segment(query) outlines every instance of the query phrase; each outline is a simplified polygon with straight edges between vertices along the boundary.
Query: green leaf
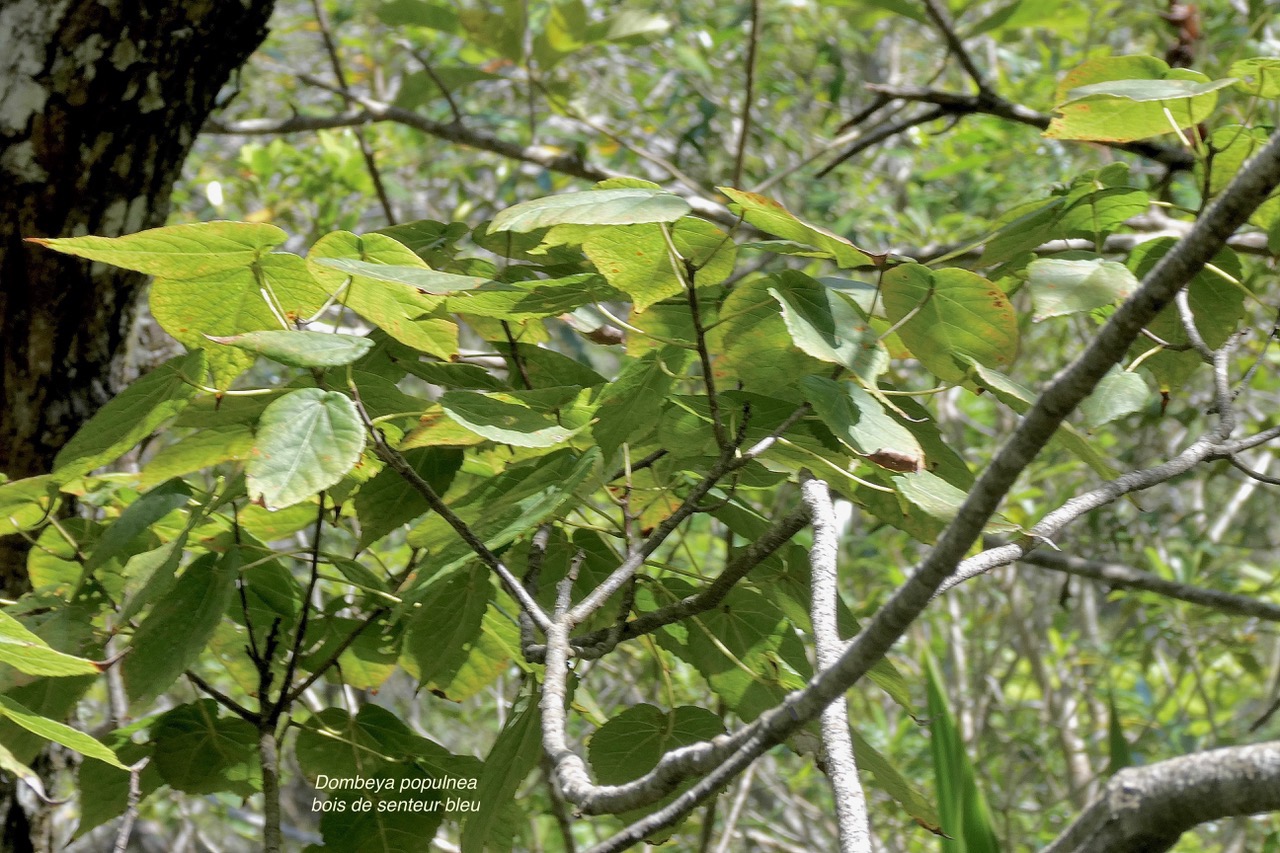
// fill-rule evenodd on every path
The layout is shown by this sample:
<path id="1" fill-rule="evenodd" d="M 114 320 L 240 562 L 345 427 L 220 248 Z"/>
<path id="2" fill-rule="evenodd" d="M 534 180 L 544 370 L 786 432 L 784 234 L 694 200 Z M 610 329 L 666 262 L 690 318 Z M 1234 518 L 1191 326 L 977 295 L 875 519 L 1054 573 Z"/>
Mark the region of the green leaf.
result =
<path id="1" fill-rule="evenodd" d="M 940 521 L 949 522 L 954 518 L 967 497 L 966 493 L 928 471 L 921 471 L 892 477 L 893 484 L 901 495 L 909 502 Z M 1020 528 L 999 513 L 995 513 L 984 527 L 984 533 L 1004 533 L 1019 532 Z"/>
<path id="2" fill-rule="evenodd" d="M 682 351 L 669 349 L 660 354 L 654 351 L 628 363 L 603 392 L 596 413 L 597 422 L 592 426 L 592 434 L 605 460 L 611 459 L 618 448 L 632 436 L 641 436 L 657 425 L 662 413 L 661 404 L 671 391 L 674 381 L 672 374 L 679 371 L 664 367 L 664 357 L 683 363 L 685 357 Z"/>
<path id="3" fill-rule="evenodd" d="M 1236 78 L 1235 87 L 1256 97 L 1273 100 L 1280 99 L 1280 59 L 1273 57 L 1253 57 L 1234 62 L 1228 72 L 1231 78 Z"/>
<path id="4" fill-rule="evenodd" d="M 1107 774 L 1113 774 L 1126 767 L 1134 765 L 1133 758 L 1130 746 L 1124 735 L 1113 693 L 1108 692 L 1108 739 L 1109 757 L 1107 769 Z"/>
<path id="5" fill-rule="evenodd" d="M 1237 81 L 1230 79 L 1202 82 L 1186 79 L 1171 79 L 1155 80 L 1144 79 L 1140 80 L 1113 80 L 1077 87 L 1069 92 L 1066 104 L 1100 95 L 1138 102 L 1163 101 L 1192 98 L 1230 86 Z"/>
<path id="6" fill-rule="evenodd" d="M 626 297 L 608 285 L 603 277 L 595 273 L 584 273 L 553 279 L 541 279 L 492 285 L 452 295 L 446 301 L 447 310 L 481 317 L 490 317 L 515 321 L 556 316 L 595 302 L 623 301 Z"/>
<path id="7" fill-rule="evenodd" d="M 180 480 L 173 479 L 151 490 L 129 505 L 107 528 L 95 544 L 84 566 L 85 576 L 89 575 L 110 560 L 122 554 L 128 544 L 147 531 L 168 514 L 187 505 L 192 495 L 191 489 Z"/>
<path id="8" fill-rule="evenodd" d="M 450 681 L 437 680 L 434 694 L 455 702 L 464 702 L 478 694 L 509 668 L 512 660 L 522 661 L 522 656 L 518 628 L 509 615 L 510 611 L 502 612 L 491 601 L 484 614 L 479 635 L 471 644 L 469 652 Z"/>
<path id="9" fill-rule="evenodd" d="M 175 707 L 161 716 L 151 728 L 151 737 L 155 745 L 153 761 L 165 782 L 175 789 L 190 794 L 234 793 L 247 797 L 259 790 L 261 783 L 257 754 L 258 733 L 253 725 L 238 717 L 219 716 L 217 702 L 211 698 Z"/>
<path id="10" fill-rule="evenodd" d="M 882 278 L 882 295 L 889 320 L 897 326 L 897 334 L 915 357 L 932 373 L 945 382 L 961 382 L 966 374 L 965 363 L 970 360 L 992 367 L 1007 367 L 1016 357 L 1019 339 L 1016 315 L 1007 297 L 1000 288 L 981 276 L 961 269 L 932 270 L 917 264 L 907 264 L 890 269 Z"/>
<path id="11" fill-rule="evenodd" d="M 667 191 L 636 188 L 620 188 L 567 193 L 521 203 L 503 210 L 494 217 L 488 228 L 489 233 L 506 231 L 523 232 L 563 224 L 588 225 L 629 225 L 642 223 L 673 222 L 688 213 L 691 208 L 685 200 Z"/>
<path id="12" fill-rule="evenodd" d="M 904 808 L 917 823 L 935 834 L 941 834 L 941 823 L 937 810 L 933 803 L 919 791 L 893 762 L 868 743 L 854 728 L 850 731 L 856 764 L 860 773 L 868 772 L 874 775 L 878 786 Z"/>
<path id="13" fill-rule="evenodd" d="M 562 427 L 556 412 L 539 405 L 535 392 L 485 393 L 457 390 L 446 392 L 439 400 L 445 413 L 459 425 L 486 439 L 520 447 L 549 447 L 569 440 L 577 430 Z"/>
<path id="14" fill-rule="evenodd" d="M 358 276 L 378 281 L 406 285 L 414 289 L 421 295 L 438 296 L 476 289 L 483 285 L 494 285 L 493 280 L 480 277 L 460 275 L 433 270 L 425 266 L 404 266 L 383 264 L 348 258 L 323 257 L 315 260 L 315 264 L 337 270 L 351 276 Z"/>
<path id="15" fill-rule="evenodd" d="M 910 468 L 923 468 L 925 464 L 924 451 L 913 434 L 890 416 L 870 394 L 853 384 L 837 382 L 823 377 L 807 376 L 800 379 L 800 389 L 824 424 L 841 440 L 861 455 L 871 457 L 871 461 L 881 464 L 877 458 L 900 458 L 910 463 Z"/>
<path id="16" fill-rule="evenodd" d="M 783 319 L 795 345 L 806 354 L 826 362 L 843 365 L 869 381 L 888 367 L 888 357 L 873 328 L 843 297 L 816 281 L 793 271 L 779 276 L 776 280 L 783 289 L 770 288 L 769 292 L 781 305 Z"/>
<path id="17" fill-rule="evenodd" d="M 415 612 L 405 639 L 405 649 L 413 657 L 418 669 L 417 677 L 422 684 L 446 685 L 454 678 L 480 634 L 482 620 L 493 593 L 488 567 L 481 565 L 467 569 L 457 570 L 429 585 Z"/>
<path id="18" fill-rule="evenodd" d="M 714 738 L 726 732 L 721 717 L 708 709 L 694 706 L 677 706 L 667 713 L 652 705 L 641 703 L 632 706 L 608 721 L 592 735 L 589 748 L 589 760 L 601 784 L 610 785 L 625 783 L 642 775 L 655 767 L 663 755 L 674 749 Z"/>
<path id="19" fill-rule="evenodd" d="M 926 664 L 926 684 L 927 704 L 930 722 L 931 743 L 942 828 L 949 837 L 958 840 L 951 845 L 960 853 L 997 853 L 1000 849 L 985 798 L 976 783 L 976 775 L 947 702 L 942 683 L 931 657 Z"/>
<path id="20" fill-rule="evenodd" d="M 1126 142 L 1177 132 L 1178 128 L 1193 127 L 1207 118 L 1216 106 L 1217 90 L 1233 84 L 1235 79 L 1211 81 L 1201 73 L 1180 68 L 1172 69 L 1163 61 L 1151 56 L 1125 56 L 1093 59 L 1072 70 L 1058 83 L 1055 116 L 1045 133 L 1045 137 L 1110 142 Z"/>
<path id="21" fill-rule="evenodd" d="M 0 484 L 0 537 L 37 527 L 46 520 L 58 501 L 58 494 L 55 479 L 49 474 Z"/>
<path id="22" fill-rule="evenodd" d="M 846 239 L 825 229 L 803 221 L 777 202 L 759 194 L 722 187 L 717 188 L 740 208 L 746 221 L 761 230 L 781 238 L 814 247 L 842 268 L 851 268 L 875 265 L 877 257 L 859 249 Z"/>
<path id="23" fill-rule="evenodd" d="M 206 335 L 227 336 L 253 331 L 281 329 L 284 324 L 313 316 L 331 295 L 311 275 L 302 259 L 293 254 L 276 253 L 267 255 L 247 266 L 224 270 L 194 279 L 157 278 L 151 285 L 150 306 L 153 315 L 165 331 L 190 349 L 209 348 Z M 215 385 L 223 389 L 254 362 L 254 356 L 236 349 L 218 347 L 207 353 Z M 191 378 L 203 381 L 203 372 Z"/>
<path id="24" fill-rule="evenodd" d="M 1231 249 L 1223 249 L 1186 285 L 1187 300 L 1197 328 L 1206 344 L 1212 349 L 1222 346 L 1245 315 L 1245 301 L 1248 291 L 1239 283 L 1243 274 L 1240 260 Z M 1181 385 L 1204 364 L 1197 353 L 1188 350 L 1159 352 L 1141 364 L 1156 377 L 1161 388 L 1167 390 Z M 1176 243 L 1175 238 L 1159 238 L 1140 244 L 1131 252 L 1126 264 L 1141 279 Z M 1168 305 L 1146 328 L 1162 340 L 1178 346 L 1189 343 L 1176 305 Z M 1150 348 L 1151 341 L 1139 339 L 1130 351 L 1135 358 Z"/>
<path id="25" fill-rule="evenodd" d="M 496 478 L 458 501 L 454 506 L 491 551 L 501 549 L 529 531 L 553 517 L 574 499 L 575 491 L 593 476 L 599 476 L 600 452 L 598 447 L 592 447 L 578 458 L 568 449 L 555 452 L 539 460 L 531 470 L 509 470 L 505 476 Z M 428 547 L 436 556 L 438 572 L 447 572 L 476 558 L 470 547 L 460 540 L 452 527 L 435 515 L 410 531 L 408 541 L 412 547 Z"/>
<path id="26" fill-rule="evenodd" d="M 274 224 L 216 221 L 167 226 L 113 238 L 90 236 L 67 238 L 29 238 L 30 242 L 38 243 L 56 251 L 167 279 L 191 279 L 246 267 L 286 240 L 288 235 Z"/>
<path id="27" fill-rule="evenodd" d="M 354 503 L 361 527 L 359 548 L 364 549 L 393 530 L 429 511 L 427 500 L 394 469 L 387 467 L 362 486 L 356 495 Z M 403 454 L 411 466 L 432 488 L 438 496 L 445 495 L 463 461 L 463 452 L 449 448 L 428 447 L 408 450 Z"/>
<path id="28" fill-rule="evenodd" d="M 204 352 L 198 351 L 171 359 L 131 385 L 101 408 L 65 445 L 54 460 L 53 474 L 60 482 L 73 479 L 114 461 L 183 409 L 198 391 L 191 383 L 202 381 L 206 367 Z"/>
<path id="29" fill-rule="evenodd" d="M 1080 410 L 1085 420 L 1086 427 L 1091 430 L 1144 409 L 1151 396 L 1146 381 L 1138 374 L 1114 368 L 1098 384 L 1090 395 L 1080 405 Z"/>
<path id="30" fill-rule="evenodd" d="M 42 738 L 56 743 L 88 757 L 97 759 L 118 768 L 127 770 L 112 750 L 89 735 L 54 720 L 38 715 L 9 696 L 0 694 L 0 717 L 4 717 L 24 729 Z"/>
<path id="31" fill-rule="evenodd" d="M 300 502 L 337 483 L 358 462 L 365 443 L 365 435 L 355 404 L 343 393 L 309 388 L 292 392 L 272 402 L 264 412 L 258 426 L 255 453 L 245 468 L 251 499 L 260 500 L 270 509 L 278 509 Z"/>
<path id="32" fill-rule="evenodd" d="M 238 552 L 232 549 L 220 561 L 214 553 L 203 554 L 188 566 L 165 597 L 157 603 L 134 634 L 130 644 L 131 650 L 122 663 L 125 684 L 130 697 L 134 702 L 154 699 L 166 690 L 197 660 L 214 633 L 233 596 L 240 562 Z"/>
<path id="33" fill-rule="evenodd" d="M 536 701 L 529 701 L 523 709 L 509 718 L 486 758 L 475 795 L 480 807 L 476 813 L 468 817 L 462 827 L 461 846 L 463 853 L 483 853 L 498 831 L 498 818 L 501 809 L 514 795 L 529 773 L 537 766 L 541 753 L 540 715 Z"/>
<path id="34" fill-rule="evenodd" d="M 1027 285 L 1034 299 L 1036 311 L 1033 321 L 1038 322 L 1053 317 L 1089 311 L 1124 300 L 1138 287 L 1138 280 L 1124 265 L 1098 258 L 1084 260 L 1037 259 L 1027 267 L 1028 274 Z"/>
<path id="35" fill-rule="evenodd" d="M 28 630 L 21 622 L 0 610 L 0 662 L 11 666 L 28 675 L 49 676 L 97 675 L 101 670 L 98 664 L 86 659 L 63 653 L 52 648 L 37 635 Z"/>
<path id="36" fill-rule="evenodd" d="M 225 423 L 208 426 L 166 445 L 148 459 L 139 474 L 138 487 L 144 489 L 152 488 L 164 481 L 226 462 L 242 462 L 248 459 L 252 451 L 254 440 L 252 425 L 243 423 Z M 171 430 L 170 437 L 174 437 L 179 433 Z"/>
<path id="37" fill-rule="evenodd" d="M 769 292 L 770 288 L 786 291 L 790 280 L 799 273 L 785 271 L 765 277 L 749 279 L 736 285 L 719 308 L 720 319 L 707 333 L 709 349 L 718 356 L 713 363 L 715 378 L 722 380 L 740 380 L 746 389 L 765 394 L 793 385 L 798 377 L 821 370 L 830 371 L 821 362 L 797 348 L 782 316 L 778 302 Z"/>
<path id="38" fill-rule="evenodd" d="M 979 386 L 988 390 L 998 399 L 1019 414 L 1025 413 L 1034 403 L 1035 397 L 1030 391 L 999 372 L 979 365 L 975 365 L 976 381 Z M 1063 423 L 1054 435 L 1052 443 L 1069 451 L 1086 463 L 1091 469 L 1104 478 L 1109 479 L 1115 476 L 1116 472 L 1094 446 L 1069 423 Z"/>
<path id="39" fill-rule="evenodd" d="M 437 276 L 411 249 L 389 236 L 378 234 L 358 236 L 349 232 L 334 232 L 320 239 L 309 251 L 306 262 L 314 277 L 340 296 L 340 302 L 383 330 L 395 340 L 438 358 L 447 359 L 457 353 L 457 326 L 438 311 L 444 300 L 399 282 L 388 282 L 381 278 L 333 268 L 328 261 L 352 261 L 374 267 L 385 266 L 429 272 Z"/>
<path id="40" fill-rule="evenodd" d="M 367 353 L 373 347 L 373 341 L 366 337 L 342 334 L 289 330 L 269 330 L 230 336 L 205 336 L 216 343 L 234 346 L 247 352 L 263 356 L 289 366 L 302 368 L 339 366 L 352 363 Z"/>
<path id="41" fill-rule="evenodd" d="M 130 773 L 97 760 L 88 760 L 81 763 L 77 773 L 80 814 L 73 838 L 80 838 L 96 827 L 123 814 L 129 806 Z M 104 736 L 106 742 L 126 764 L 135 764 L 144 758 L 150 758 L 152 751 L 150 743 L 134 743 L 131 736 L 149 729 L 155 717 L 143 717 Z M 153 763 L 149 761 L 138 776 L 140 803 L 162 785 L 163 781 Z"/>
<path id="42" fill-rule="evenodd" d="M 639 225 L 596 229 L 582 242 L 583 251 L 611 286 L 631 296 L 636 312 L 642 312 L 655 303 L 683 292 L 684 287 L 659 224 Z M 684 261 L 696 268 L 693 278 L 696 287 L 720 283 L 732 272 L 736 253 L 736 245 L 722 230 L 700 219 L 684 218 L 669 227 L 672 243 Z"/>
<path id="43" fill-rule="evenodd" d="M 11 751 L 0 743 L 0 770 L 17 779 L 21 780 L 27 784 L 45 801 L 50 799 L 45 791 L 43 782 L 39 775 L 15 756 Z"/>

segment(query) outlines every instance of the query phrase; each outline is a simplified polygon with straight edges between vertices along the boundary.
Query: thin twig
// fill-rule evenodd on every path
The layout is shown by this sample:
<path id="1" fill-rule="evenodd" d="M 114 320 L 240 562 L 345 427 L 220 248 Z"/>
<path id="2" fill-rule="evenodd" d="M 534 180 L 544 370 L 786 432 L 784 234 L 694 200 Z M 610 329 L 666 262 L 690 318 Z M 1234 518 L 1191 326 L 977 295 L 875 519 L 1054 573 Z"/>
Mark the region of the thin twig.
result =
<path id="1" fill-rule="evenodd" d="M 190 680 L 202 691 L 214 699 L 221 705 L 256 726 L 260 718 L 259 714 L 250 710 L 214 687 L 196 674 L 188 670 L 184 674 Z"/>
<path id="2" fill-rule="evenodd" d="M 141 797 L 141 787 L 140 776 L 147 763 L 148 759 L 144 759 L 129 768 L 129 774 L 126 805 L 114 842 L 112 853 L 127 853 L 130 837 L 138 815 L 138 808 Z"/>
<path id="3" fill-rule="evenodd" d="M 317 514 L 313 532 L 313 539 L 310 560 L 308 585 L 302 600 L 302 611 L 281 683 L 278 701 L 270 711 L 269 718 L 273 725 L 287 709 L 293 692 L 291 688 L 294 676 L 301 657 L 314 594 L 319 581 L 319 559 L 326 492 L 320 491 L 318 498 Z"/>
<path id="4" fill-rule="evenodd" d="M 390 225 L 397 225 L 397 218 L 388 196 L 373 150 L 361 128 L 353 128 L 353 133 L 385 216 Z M 340 56 L 332 32 L 323 0 L 312 0 L 312 5 L 317 23 L 331 67 L 345 98 L 350 89 Z"/>
<path id="5" fill-rule="evenodd" d="M 551 621 L 549 616 L 505 565 L 458 515 L 451 509 L 403 456 L 388 445 L 382 432 L 371 419 L 360 398 L 358 390 L 352 384 L 351 389 L 358 412 L 374 445 L 374 449 L 378 456 L 395 470 L 417 491 L 427 500 L 429 506 L 453 528 L 478 557 L 496 573 L 508 592 L 533 619 L 538 627 L 545 631 Z"/>
<path id="6" fill-rule="evenodd" d="M 732 186 L 741 187 L 745 156 L 750 132 L 752 109 L 755 90 L 757 51 L 760 37 L 761 19 L 760 0 L 751 0 L 749 18 L 749 31 L 745 70 L 746 76 L 744 96 L 740 117 L 740 128 L 735 157 L 732 181 Z"/>
<path id="7" fill-rule="evenodd" d="M 980 94 L 989 96 L 991 92 L 989 84 L 960 39 L 947 13 L 937 0 L 924 0 L 927 14 L 943 37 L 949 51 L 958 61 L 975 84 Z"/>

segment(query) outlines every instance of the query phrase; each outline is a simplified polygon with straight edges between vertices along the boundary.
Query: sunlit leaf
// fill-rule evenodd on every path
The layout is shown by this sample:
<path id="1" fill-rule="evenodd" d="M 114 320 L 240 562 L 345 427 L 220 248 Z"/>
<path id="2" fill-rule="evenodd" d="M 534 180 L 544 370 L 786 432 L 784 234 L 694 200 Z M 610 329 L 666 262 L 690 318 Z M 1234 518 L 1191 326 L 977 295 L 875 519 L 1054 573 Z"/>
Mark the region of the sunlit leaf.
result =
<path id="1" fill-rule="evenodd" d="M 245 268 L 285 241 L 288 235 L 275 224 L 213 221 L 160 227 L 118 237 L 28 238 L 33 242 L 61 252 L 167 279 L 195 279 L 226 271 Z"/>
<path id="2" fill-rule="evenodd" d="M 233 346 L 251 353 L 264 356 L 285 365 L 302 368 L 337 366 L 351 363 L 367 353 L 373 347 L 373 341 L 366 337 L 350 335 L 292 330 L 250 332 L 233 336 L 206 336 L 216 343 Z"/>
<path id="3" fill-rule="evenodd" d="M 1034 299 L 1036 310 L 1034 320 L 1038 322 L 1053 317 L 1089 311 L 1126 299 L 1138 284 L 1137 279 L 1124 265 L 1099 258 L 1084 260 L 1039 259 L 1029 264 L 1027 285 Z"/>
<path id="4" fill-rule="evenodd" d="M 343 393 L 310 388 L 292 392 L 280 398 L 266 408 L 259 423 L 254 454 L 246 467 L 250 496 L 273 509 L 290 506 L 336 484 L 359 459 L 365 444 L 365 435 L 355 404 Z"/>
<path id="5" fill-rule="evenodd" d="M 629 225 L 642 223 L 673 222 L 689 212 L 690 206 L 684 199 L 666 191 L 637 188 L 620 188 L 567 193 L 520 203 L 498 213 L 489 225 L 490 233 L 505 231 L 524 232 L 556 225 Z"/>
<path id="6" fill-rule="evenodd" d="M 777 202 L 759 194 L 721 187 L 721 191 L 740 207 L 747 222 L 772 235 L 816 248 L 832 259 L 842 268 L 850 268 L 874 265 L 875 260 L 872 255 L 859 249 L 846 239 L 824 228 L 803 221 Z"/>

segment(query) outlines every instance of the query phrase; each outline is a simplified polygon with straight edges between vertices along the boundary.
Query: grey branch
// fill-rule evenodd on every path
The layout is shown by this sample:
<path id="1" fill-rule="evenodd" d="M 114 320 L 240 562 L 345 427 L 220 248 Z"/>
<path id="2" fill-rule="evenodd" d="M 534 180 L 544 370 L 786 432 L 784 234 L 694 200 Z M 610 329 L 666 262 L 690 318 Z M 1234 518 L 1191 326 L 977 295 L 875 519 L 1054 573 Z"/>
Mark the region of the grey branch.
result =
<path id="1" fill-rule="evenodd" d="M 1229 593 L 1170 581 L 1151 573 L 1127 565 L 1093 560 L 1046 551 L 1038 551 L 1021 557 L 1019 561 L 1036 566 L 1088 578 L 1102 582 L 1114 588 L 1144 590 L 1170 598 L 1207 607 L 1228 614 L 1257 618 L 1280 623 L 1280 606 L 1254 597 Z"/>
<path id="2" fill-rule="evenodd" d="M 781 703 L 732 736 L 716 740 L 733 751 L 727 758 L 674 800 L 592 849 L 590 853 L 620 852 L 656 830 L 670 826 L 726 784 L 756 758 L 818 715 L 823 708 L 859 680 L 907 631 L 960 562 L 1019 475 L 1043 449 L 1063 421 L 1093 389 L 1110 368 L 1123 357 L 1144 326 L 1172 301 L 1173 295 L 1193 277 L 1280 182 L 1280 134 L 1275 134 L 1261 151 L 1243 167 L 1220 197 L 1208 208 L 1190 232 L 1145 277 L 1139 289 L 1123 303 L 1082 354 L 1048 386 L 978 480 L 955 517 L 904 586 L 897 591 L 849 645 L 836 664 L 816 674 L 805 689 L 791 694 Z M 1215 455 L 1255 446 L 1270 429 L 1248 439 L 1218 444 Z"/>
<path id="3" fill-rule="evenodd" d="M 1280 742 L 1272 742 L 1200 752 L 1143 767 L 1120 770 L 1109 782 L 1104 791 L 1043 853 L 1108 853 L 1124 851 L 1155 853 L 1173 848 L 1182 833 L 1202 823 L 1227 818 L 1280 810 Z"/>
<path id="4" fill-rule="evenodd" d="M 810 551 L 811 578 L 811 618 L 818 668 L 825 669 L 835 664 L 842 647 L 837 622 L 839 596 L 837 566 L 839 532 L 831 497 L 826 482 L 802 476 L 801 494 L 812 518 L 813 541 Z M 826 773 L 833 791 L 841 853 L 870 853 L 872 847 L 865 795 L 860 785 L 850 732 L 846 697 L 840 696 L 823 710 L 820 721 Z"/>

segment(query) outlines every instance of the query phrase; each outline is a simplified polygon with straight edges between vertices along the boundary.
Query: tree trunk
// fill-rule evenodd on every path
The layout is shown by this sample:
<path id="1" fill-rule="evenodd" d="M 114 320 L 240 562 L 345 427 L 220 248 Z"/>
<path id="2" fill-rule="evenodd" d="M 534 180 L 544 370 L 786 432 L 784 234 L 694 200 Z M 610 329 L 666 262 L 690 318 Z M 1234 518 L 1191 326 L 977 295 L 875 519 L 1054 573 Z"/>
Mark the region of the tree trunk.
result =
<path id="1" fill-rule="evenodd" d="M 0 471 L 14 479 L 46 472 L 60 447 L 112 394 L 125 377 L 126 347 L 143 276 L 81 261 L 24 243 L 23 238 L 92 234 L 114 236 L 160 225 L 166 220 L 172 186 L 195 138 L 226 82 L 263 40 L 274 0 L 0 0 Z M 0 537 L 0 596 L 12 597 L 26 588 L 24 542 Z M 0 849 L 22 849 L 25 820 L 11 811 L 1 825 Z"/>
<path id="2" fill-rule="evenodd" d="M 129 0 L 0 0 L 0 471 L 15 479 L 45 472 L 64 441 L 115 391 L 142 277 L 67 257 L 21 242 L 25 236 L 120 235 L 163 224 L 168 212 L 170 192 L 196 135 L 228 79 L 262 41 L 274 0 L 174 0 L 140 3 Z M 22 587 L 22 571 L 0 554 L 0 586 L 11 593 Z"/>

